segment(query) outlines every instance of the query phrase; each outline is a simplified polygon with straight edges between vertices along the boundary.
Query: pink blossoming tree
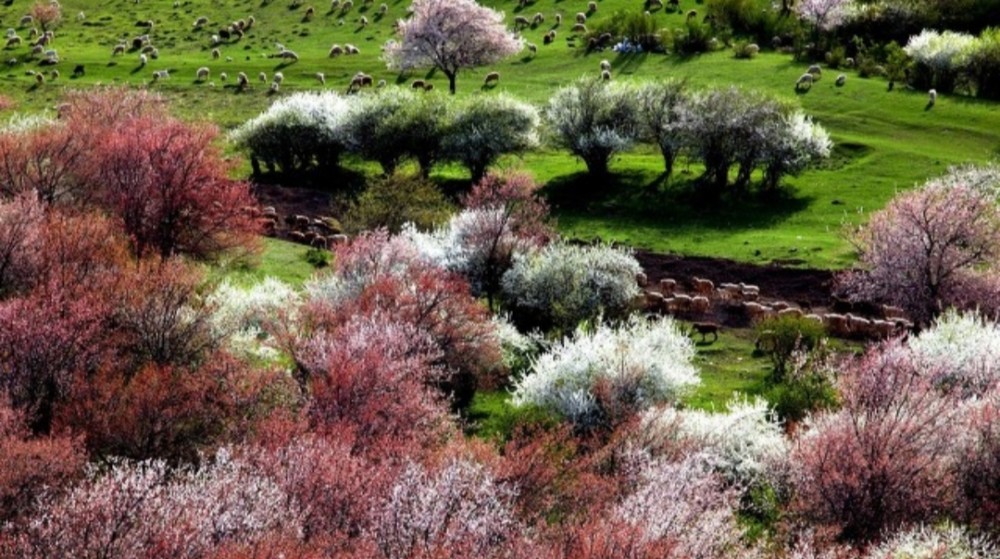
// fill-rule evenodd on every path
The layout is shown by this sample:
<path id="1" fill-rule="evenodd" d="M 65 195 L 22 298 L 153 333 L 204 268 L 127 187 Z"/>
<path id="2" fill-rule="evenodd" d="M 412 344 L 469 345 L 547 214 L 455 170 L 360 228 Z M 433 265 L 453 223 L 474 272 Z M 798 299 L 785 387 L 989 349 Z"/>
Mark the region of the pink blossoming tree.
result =
<path id="1" fill-rule="evenodd" d="M 502 13 L 479 5 L 475 0 L 415 0 L 411 6 L 412 14 L 409 20 L 400 21 L 398 28 L 400 39 L 386 44 L 383 57 L 391 69 L 405 70 L 427 67 L 439 68 L 448 78 L 450 91 L 453 95 L 456 90 L 456 77 L 459 69 L 492 64 L 523 49 L 523 41 L 504 27 Z"/>

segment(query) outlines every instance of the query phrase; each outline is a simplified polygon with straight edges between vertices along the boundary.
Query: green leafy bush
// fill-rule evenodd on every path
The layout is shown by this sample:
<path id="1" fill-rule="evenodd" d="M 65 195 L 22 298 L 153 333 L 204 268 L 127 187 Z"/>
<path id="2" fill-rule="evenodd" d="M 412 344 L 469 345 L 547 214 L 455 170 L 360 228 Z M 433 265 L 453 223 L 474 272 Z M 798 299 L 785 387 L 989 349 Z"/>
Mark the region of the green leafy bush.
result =
<path id="1" fill-rule="evenodd" d="M 762 320 L 756 325 L 757 341 L 757 349 L 770 357 L 774 366 L 773 380 L 779 382 L 783 380 L 790 359 L 795 351 L 811 351 L 817 347 L 826 334 L 824 326 L 815 320 L 792 315 L 780 315 Z"/>
<path id="2" fill-rule="evenodd" d="M 404 224 L 413 223 L 418 229 L 428 229 L 439 225 L 447 220 L 453 209 L 451 204 L 433 182 L 418 176 L 397 173 L 390 176 L 376 178 L 370 181 L 366 189 L 350 207 L 344 217 L 345 228 L 352 233 L 383 227 L 393 233 L 398 233 Z"/>

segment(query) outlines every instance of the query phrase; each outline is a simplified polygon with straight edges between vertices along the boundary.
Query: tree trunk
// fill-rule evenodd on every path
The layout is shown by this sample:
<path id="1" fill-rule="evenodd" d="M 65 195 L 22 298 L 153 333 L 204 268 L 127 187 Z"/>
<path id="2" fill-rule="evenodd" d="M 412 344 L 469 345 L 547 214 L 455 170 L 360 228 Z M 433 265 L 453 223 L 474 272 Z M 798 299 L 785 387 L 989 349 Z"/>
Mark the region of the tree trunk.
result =
<path id="1" fill-rule="evenodd" d="M 449 91 L 453 96 L 456 92 L 456 80 L 457 72 L 447 72 L 446 70 L 445 74 L 448 78 L 449 82 Z"/>
<path id="2" fill-rule="evenodd" d="M 672 176 L 672 171 L 676 157 L 676 154 L 673 149 L 669 148 L 661 148 L 661 150 L 664 162 L 664 172 L 667 177 Z"/>

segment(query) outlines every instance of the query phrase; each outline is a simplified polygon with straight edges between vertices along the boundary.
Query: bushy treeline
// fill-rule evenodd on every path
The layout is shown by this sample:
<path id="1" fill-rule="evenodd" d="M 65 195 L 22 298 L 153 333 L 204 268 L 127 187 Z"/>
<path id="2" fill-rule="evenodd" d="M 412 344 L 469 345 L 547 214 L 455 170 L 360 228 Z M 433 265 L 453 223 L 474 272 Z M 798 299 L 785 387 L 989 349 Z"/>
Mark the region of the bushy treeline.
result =
<path id="1" fill-rule="evenodd" d="M 659 147 L 669 176 L 679 155 L 705 164 L 704 184 L 714 193 L 721 193 L 729 184 L 730 169 L 738 169 L 732 188 L 746 191 L 755 170 L 761 173 L 762 189 L 775 189 L 784 175 L 800 173 L 812 160 L 828 156 L 831 144 L 825 131 L 792 105 L 764 95 L 735 88 L 693 91 L 682 82 L 613 83 L 584 78 L 554 94 L 545 110 L 545 127 L 552 142 L 581 158 L 593 176 L 605 176 L 613 156 L 642 141 Z M 507 96 L 478 96 L 451 108 L 441 97 L 393 87 L 372 95 L 349 97 L 332 94 L 297 94 L 274 104 L 269 110 L 237 129 L 230 137 L 254 159 L 270 169 L 291 172 L 332 170 L 345 151 L 379 163 L 386 174 L 392 173 L 403 159 L 416 160 L 425 175 L 436 162 L 457 161 L 469 169 L 476 183 L 502 154 L 525 152 L 538 144 L 539 118 L 533 107 Z"/>

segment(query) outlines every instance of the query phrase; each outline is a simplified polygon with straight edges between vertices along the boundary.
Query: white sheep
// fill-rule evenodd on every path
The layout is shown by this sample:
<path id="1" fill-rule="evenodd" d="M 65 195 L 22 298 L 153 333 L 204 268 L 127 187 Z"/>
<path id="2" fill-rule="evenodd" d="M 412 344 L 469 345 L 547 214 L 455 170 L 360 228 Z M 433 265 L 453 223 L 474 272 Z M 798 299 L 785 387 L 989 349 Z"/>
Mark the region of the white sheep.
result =
<path id="1" fill-rule="evenodd" d="M 140 54 L 139 58 L 140 64 L 140 66 L 145 66 L 148 62 L 148 58 L 146 54 Z"/>
<path id="2" fill-rule="evenodd" d="M 193 26 L 193 27 L 198 28 L 200 28 L 208 23 L 208 18 L 205 16 L 200 16 L 194 21 Z"/>
<path id="3" fill-rule="evenodd" d="M 112 57 L 116 56 L 117 55 L 121 55 L 125 53 L 127 46 L 124 44 L 117 44 L 113 49 L 112 53 Z"/>
<path id="4" fill-rule="evenodd" d="M 329 57 L 333 58 L 343 54 L 344 50 L 339 44 L 335 44 L 330 47 L 329 53 Z"/>
<path id="5" fill-rule="evenodd" d="M 261 71 L 258 75 L 258 80 L 263 83 L 267 81 L 267 76 L 265 72 Z"/>
<path id="6" fill-rule="evenodd" d="M 244 72 L 239 72 L 237 75 L 237 84 L 239 88 L 243 88 L 248 86 L 249 82 L 248 75 Z"/>
<path id="7" fill-rule="evenodd" d="M 219 59 L 221 56 L 221 52 L 218 48 L 214 48 L 211 52 L 211 55 L 213 59 Z"/>
<path id="8" fill-rule="evenodd" d="M 280 83 L 279 84 L 283 82 L 284 77 L 282 72 L 276 72 L 273 76 L 273 82 L 278 83 Z"/>
<path id="9" fill-rule="evenodd" d="M 807 70 L 808 73 L 814 75 L 814 80 L 819 78 L 822 73 L 821 67 L 818 65 L 811 65 Z"/>
<path id="10" fill-rule="evenodd" d="M 500 73 L 495 71 L 488 73 L 485 77 L 484 82 L 484 86 L 489 84 L 498 82 L 500 78 Z"/>
<path id="11" fill-rule="evenodd" d="M 359 20 L 359 25 L 362 27 L 368 27 L 366 26 L 370 23 L 369 22 L 366 16 L 362 16 Z"/>
<path id="12" fill-rule="evenodd" d="M 289 50 L 285 50 L 279 53 L 279 57 L 283 59 L 289 59 L 294 61 L 298 61 L 299 59 L 298 55 L 293 51 Z"/>
<path id="13" fill-rule="evenodd" d="M 34 21 L 32 16 L 30 15 L 24 15 L 20 20 L 20 26 L 23 27 L 29 25 L 31 25 Z"/>
<path id="14" fill-rule="evenodd" d="M 590 1 L 588 4 L 588 11 L 592 13 L 597 11 L 597 3 L 594 1 Z"/>
<path id="15" fill-rule="evenodd" d="M 543 14 L 539 12 L 534 15 L 532 19 L 532 25 L 538 25 L 544 22 L 544 16 Z"/>
<path id="16" fill-rule="evenodd" d="M 387 13 L 388 9 L 388 5 L 384 3 L 382 3 L 379 7 L 378 12 L 380 15 L 384 15 Z"/>
<path id="17" fill-rule="evenodd" d="M 557 26 L 561 25 L 562 21 L 562 14 L 556 14 L 554 17 L 555 25 Z"/>
<path id="18" fill-rule="evenodd" d="M 272 93 L 276 93 L 279 91 L 280 87 L 280 82 L 274 81 L 271 82 L 269 90 Z"/>
<path id="19" fill-rule="evenodd" d="M 530 25 L 530 20 L 523 16 L 515 16 L 514 21 L 515 28 L 526 27 Z"/>
<path id="20" fill-rule="evenodd" d="M 574 33 L 580 33 L 584 34 L 587 33 L 588 29 L 586 25 L 582 23 L 577 23 L 572 27 L 571 32 Z"/>
<path id="21" fill-rule="evenodd" d="M 600 63 L 600 69 L 610 71 L 612 68 L 611 63 L 607 60 L 602 60 Z"/>
<path id="22" fill-rule="evenodd" d="M 611 74 L 610 70 L 602 70 L 601 75 L 601 79 L 605 81 L 610 81 L 612 77 Z"/>
<path id="23" fill-rule="evenodd" d="M 937 94 L 936 89 L 930 89 L 928 92 L 928 107 L 932 107 L 936 104 Z"/>
<path id="24" fill-rule="evenodd" d="M 525 44 L 528 50 L 533 54 L 537 54 L 537 45 L 533 43 L 527 42 Z"/>
<path id="25" fill-rule="evenodd" d="M 795 88 L 798 92 L 802 87 L 807 85 L 811 88 L 814 81 L 814 75 L 808 72 L 799 77 L 795 84 Z"/>
<path id="26" fill-rule="evenodd" d="M 332 11 L 336 10 L 339 6 L 340 4 L 340 0 L 331 0 L 330 9 Z"/>
<path id="27" fill-rule="evenodd" d="M 355 55 L 360 53 L 360 49 L 352 44 L 345 44 L 344 48 L 345 48 L 346 53 L 350 55 Z"/>
<path id="28" fill-rule="evenodd" d="M 210 74 L 210 69 L 207 67 L 199 67 L 196 72 L 196 79 L 199 81 L 203 81 L 209 78 Z"/>
<path id="29" fill-rule="evenodd" d="M 20 37 L 16 36 L 7 39 L 6 43 L 6 47 L 9 48 L 15 46 L 17 46 L 21 44 L 22 40 Z"/>
<path id="30" fill-rule="evenodd" d="M 77 15 L 77 20 L 80 21 L 84 21 L 86 18 L 84 11 L 80 11 Z"/>
<path id="31" fill-rule="evenodd" d="M 351 0 L 345 0 L 347 1 L 343 2 L 341 11 L 346 12 L 350 11 L 353 7 L 353 1 Z"/>
<path id="32" fill-rule="evenodd" d="M 53 69 L 50 73 L 50 78 L 53 80 L 57 79 L 60 75 L 59 71 L 55 69 Z"/>
<path id="33" fill-rule="evenodd" d="M 5 33 L 5 38 L 9 39 L 13 37 L 17 36 L 17 31 L 13 28 L 8 28 Z"/>
<path id="34" fill-rule="evenodd" d="M 839 74 L 836 79 L 834 84 L 838 87 L 842 87 L 845 85 L 847 77 L 845 74 Z"/>
<path id="35" fill-rule="evenodd" d="M 380 79 L 378 82 L 376 87 L 378 88 L 382 88 L 386 87 L 387 83 L 388 82 L 384 79 Z"/>
<path id="36" fill-rule="evenodd" d="M 315 75 L 321 85 L 325 85 L 326 84 L 324 72 L 317 72 Z"/>
<path id="37" fill-rule="evenodd" d="M 584 12 L 580 12 L 575 15 L 575 18 L 576 22 L 581 24 L 585 23 L 587 19 L 587 15 Z"/>
<path id="38" fill-rule="evenodd" d="M 228 74 L 225 72 L 223 72 L 219 74 L 219 80 L 223 82 L 227 81 L 228 79 Z"/>

